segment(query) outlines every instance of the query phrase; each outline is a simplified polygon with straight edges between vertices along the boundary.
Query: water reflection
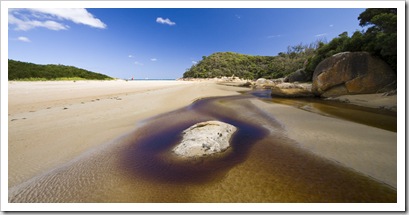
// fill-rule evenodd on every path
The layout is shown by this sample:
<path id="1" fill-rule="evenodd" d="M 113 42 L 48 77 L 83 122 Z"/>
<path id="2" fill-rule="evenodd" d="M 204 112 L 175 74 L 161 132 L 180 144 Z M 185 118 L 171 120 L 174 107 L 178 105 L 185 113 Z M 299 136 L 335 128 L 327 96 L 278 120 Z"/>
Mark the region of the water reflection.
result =
<path id="1" fill-rule="evenodd" d="M 331 117 L 334 117 L 370 126 L 379 128 L 390 131 L 397 132 L 397 116 L 396 112 L 385 110 L 362 107 L 345 103 L 334 101 L 323 100 L 318 98 L 298 98 L 294 99 L 286 98 L 271 98 L 270 90 L 262 90 L 253 92 L 250 94 L 264 99 L 262 101 L 283 104 L 295 107 L 307 111 Z"/>

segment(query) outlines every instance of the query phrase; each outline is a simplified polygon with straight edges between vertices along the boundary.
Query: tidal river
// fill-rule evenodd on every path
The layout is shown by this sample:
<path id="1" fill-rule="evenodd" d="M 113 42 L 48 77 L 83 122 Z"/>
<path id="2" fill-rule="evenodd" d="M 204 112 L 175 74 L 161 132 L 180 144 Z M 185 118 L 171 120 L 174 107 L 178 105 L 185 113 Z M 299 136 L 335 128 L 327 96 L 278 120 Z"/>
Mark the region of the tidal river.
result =
<path id="1" fill-rule="evenodd" d="M 9 189 L 9 202 L 89 202 L 108 203 L 112 202 L 133 203 L 160 203 L 164 202 L 175 203 L 188 203 L 192 202 L 209 203 L 286 202 L 397 202 L 397 193 L 395 188 L 338 163 L 317 155 L 299 146 L 297 142 L 286 135 L 286 128 L 275 118 L 275 114 L 263 110 L 251 101 L 260 100 L 270 105 L 278 103 L 288 105 L 326 116 L 328 120 L 338 118 L 396 132 L 396 115 L 385 113 L 379 113 L 365 109 L 314 100 L 300 100 L 270 99 L 268 91 L 257 91 L 236 96 L 205 98 L 196 101 L 187 107 L 151 118 L 138 123 L 134 131 L 100 147 L 86 153 L 74 160 L 49 172 Z M 185 160 L 176 157 L 170 150 L 180 141 L 182 131 L 196 123 L 209 120 L 218 120 L 237 126 L 238 130 L 232 138 L 231 146 L 225 153 L 216 156 Z"/>

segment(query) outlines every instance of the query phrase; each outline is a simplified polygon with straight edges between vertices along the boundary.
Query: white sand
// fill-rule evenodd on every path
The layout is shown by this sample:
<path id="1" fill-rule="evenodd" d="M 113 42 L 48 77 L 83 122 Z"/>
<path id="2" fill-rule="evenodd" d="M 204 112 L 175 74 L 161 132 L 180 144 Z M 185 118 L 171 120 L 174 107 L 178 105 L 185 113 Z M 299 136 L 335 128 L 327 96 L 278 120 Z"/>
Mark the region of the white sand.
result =
<path id="1" fill-rule="evenodd" d="M 69 161 L 84 152 L 94 147 L 113 140 L 135 128 L 135 124 L 140 120 L 173 110 L 188 105 L 198 98 L 221 95 L 220 96 L 237 94 L 234 87 L 222 86 L 207 82 L 167 81 L 121 81 L 94 81 L 18 82 L 9 82 L 9 96 L 8 111 L 9 115 L 8 136 L 9 187 L 16 185 L 48 170 Z"/>

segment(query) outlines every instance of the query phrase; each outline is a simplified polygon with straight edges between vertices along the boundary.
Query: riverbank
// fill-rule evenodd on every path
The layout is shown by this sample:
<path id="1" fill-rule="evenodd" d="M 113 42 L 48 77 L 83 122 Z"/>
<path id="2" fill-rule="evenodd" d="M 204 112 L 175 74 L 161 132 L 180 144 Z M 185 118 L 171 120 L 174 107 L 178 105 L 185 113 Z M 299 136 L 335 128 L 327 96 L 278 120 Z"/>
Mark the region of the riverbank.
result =
<path id="1" fill-rule="evenodd" d="M 236 88 L 217 85 L 211 82 L 167 81 L 83 81 L 9 82 L 8 93 L 8 159 L 9 177 L 8 186 L 11 187 L 27 180 L 52 168 L 68 162 L 86 151 L 101 144 L 112 140 L 134 129 L 138 121 L 185 106 L 200 98 L 212 96 L 224 96 L 237 94 Z"/>

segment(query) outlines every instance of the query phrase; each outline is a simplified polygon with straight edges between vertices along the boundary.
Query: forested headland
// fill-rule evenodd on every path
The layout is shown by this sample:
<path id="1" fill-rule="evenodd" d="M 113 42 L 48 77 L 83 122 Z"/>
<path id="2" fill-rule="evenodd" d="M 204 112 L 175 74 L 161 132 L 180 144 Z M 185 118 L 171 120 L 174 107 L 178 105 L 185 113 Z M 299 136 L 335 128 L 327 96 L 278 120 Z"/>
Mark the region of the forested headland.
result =
<path id="1" fill-rule="evenodd" d="M 230 52 L 216 53 L 204 57 L 197 64 L 193 65 L 183 74 L 183 78 L 212 78 L 226 76 L 228 77 L 233 76 L 246 79 L 254 79 L 263 78 L 272 79 L 285 77 L 298 70 L 301 69 L 312 78 L 312 75 L 317 65 L 326 58 L 338 53 L 364 51 L 380 58 L 390 65 L 393 70 L 397 70 L 397 8 L 368 8 L 358 16 L 359 25 L 365 29 L 361 31 L 355 31 L 350 37 L 346 31 L 328 42 L 321 41 L 317 41 L 310 44 L 300 44 L 288 47 L 286 52 L 281 52 L 276 56 L 253 56 Z"/>
<path id="2" fill-rule="evenodd" d="M 9 59 L 8 62 L 8 80 L 34 81 L 43 80 L 112 80 L 113 78 L 103 74 L 93 72 L 83 69 L 78 68 L 73 66 L 59 65 L 52 64 L 46 65 L 41 65 L 32 63 L 17 61 Z"/>

